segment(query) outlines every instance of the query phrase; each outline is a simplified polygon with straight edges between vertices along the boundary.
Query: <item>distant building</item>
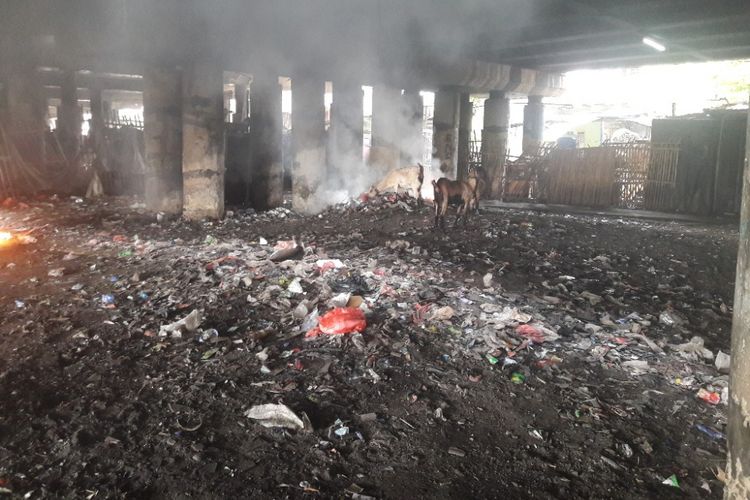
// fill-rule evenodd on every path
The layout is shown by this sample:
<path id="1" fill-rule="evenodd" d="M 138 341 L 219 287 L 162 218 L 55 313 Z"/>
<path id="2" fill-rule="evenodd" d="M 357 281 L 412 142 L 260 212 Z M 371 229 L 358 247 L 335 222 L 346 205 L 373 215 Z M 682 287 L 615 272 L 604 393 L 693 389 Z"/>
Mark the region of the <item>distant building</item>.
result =
<path id="1" fill-rule="evenodd" d="M 577 147 L 581 148 L 588 147 L 596 147 L 608 142 L 629 142 L 637 140 L 649 140 L 651 136 L 651 126 L 636 121 L 611 117 L 603 117 L 575 128 Z"/>

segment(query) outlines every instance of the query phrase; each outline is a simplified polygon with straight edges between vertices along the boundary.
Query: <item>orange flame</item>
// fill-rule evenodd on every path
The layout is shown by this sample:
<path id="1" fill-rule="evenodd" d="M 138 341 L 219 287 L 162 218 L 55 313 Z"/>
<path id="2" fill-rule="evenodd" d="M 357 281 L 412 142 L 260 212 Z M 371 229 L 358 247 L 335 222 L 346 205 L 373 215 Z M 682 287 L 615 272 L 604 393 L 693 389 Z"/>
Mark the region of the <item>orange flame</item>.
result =
<path id="1" fill-rule="evenodd" d="M 6 246 L 12 243 L 14 238 L 12 233 L 11 233 L 7 231 L 0 231 L 0 247 L 2 246 Z"/>

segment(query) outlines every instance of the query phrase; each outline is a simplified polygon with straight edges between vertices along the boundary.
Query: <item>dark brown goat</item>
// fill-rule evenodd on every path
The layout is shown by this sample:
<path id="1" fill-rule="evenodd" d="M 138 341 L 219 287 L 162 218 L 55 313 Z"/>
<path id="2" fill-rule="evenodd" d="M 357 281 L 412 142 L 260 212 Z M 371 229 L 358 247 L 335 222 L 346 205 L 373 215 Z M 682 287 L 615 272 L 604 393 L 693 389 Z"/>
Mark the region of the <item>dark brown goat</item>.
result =
<path id="1" fill-rule="evenodd" d="M 456 221 L 454 225 L 463 217 L 465 223 L 468 209 L 476 209 L 478 202 L 478 196 L 477 192 L 478 180 L 476 173 L 472 171 L 466 181 L 455 181 L 445 178 L 441 178 L 436 181 L 432 181 L 434 192 L 435 216 L 435 227 L 443 227 L 449 204 L 458 204 Z"/>

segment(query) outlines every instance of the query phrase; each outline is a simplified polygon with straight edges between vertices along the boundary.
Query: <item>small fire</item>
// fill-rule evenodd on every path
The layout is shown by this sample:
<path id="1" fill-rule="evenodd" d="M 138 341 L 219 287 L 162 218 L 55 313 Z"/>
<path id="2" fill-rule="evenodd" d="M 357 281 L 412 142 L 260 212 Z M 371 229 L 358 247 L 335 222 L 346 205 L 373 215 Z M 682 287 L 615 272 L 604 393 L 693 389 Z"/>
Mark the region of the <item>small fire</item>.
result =
<path id="1" fill-rule="evenodd" d="M 11 232 L 5 231 L 0 231 L 0 247 L 9 245 L 13 242 L 14 238 L 13 234 Z"/>

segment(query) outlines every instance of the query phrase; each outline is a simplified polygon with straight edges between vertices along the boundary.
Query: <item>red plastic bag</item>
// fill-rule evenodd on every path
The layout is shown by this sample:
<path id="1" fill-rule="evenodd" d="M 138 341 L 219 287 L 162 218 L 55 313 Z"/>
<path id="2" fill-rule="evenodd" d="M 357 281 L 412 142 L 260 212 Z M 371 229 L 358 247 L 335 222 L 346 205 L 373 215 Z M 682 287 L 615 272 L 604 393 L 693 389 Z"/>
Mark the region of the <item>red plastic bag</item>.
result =
<path id="1" fill-rule="evenodd" d="M 540 344 L 544 342 L 545 338 L 542 332 L 538 329 L 530 325 L 526 324 L 521 324 L 515 329 L 518 334 L 528 338 L 534 342 Z"/>
<path id="2" fill-rule="evenodd" d="M 366 327 L 366 322 L 364 313 L 361 309 L 344 307 L 345 308 L 335 308 L 324 315 L 320 318 L 318 326 L 307 332 L 306 338 L 312 338 L 324 334 L 330 335 L 347 334 L 357 332 L 362 332 Z"/>

